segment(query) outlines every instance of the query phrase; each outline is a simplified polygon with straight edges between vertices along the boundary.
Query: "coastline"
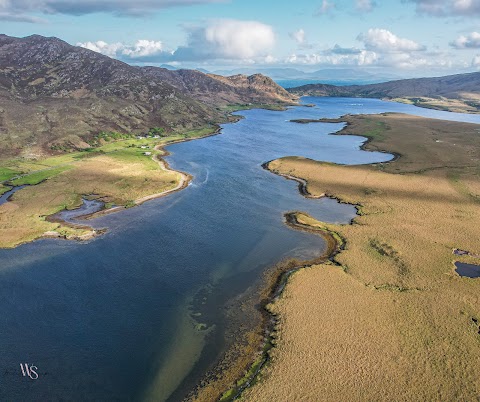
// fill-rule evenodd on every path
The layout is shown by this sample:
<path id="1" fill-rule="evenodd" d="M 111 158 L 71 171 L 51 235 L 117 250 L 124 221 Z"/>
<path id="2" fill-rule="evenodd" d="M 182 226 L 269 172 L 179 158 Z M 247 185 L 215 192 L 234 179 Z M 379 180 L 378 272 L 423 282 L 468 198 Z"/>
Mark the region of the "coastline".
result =
<path id="1" fill-rule="evenodd" d="M 239 364 L 236 360 L 231 361 L 228 357 L 220 359 L 205 375 L 201 385 L 197 387 L 186 396 L 185 401 L 202 401 L 212 397 L 223 402 L 235 401 L 250 385 L 254 384 L 263 367 L 269 362 L 270 357 L 269 352 L 274 346 L 278 321 L 277 317 L 268 307 L 279 298 L 286 286 L 291 275 L 300 270 L 321 264 L 330 264 L 341 266 L 334 258 L 346 247 L 346 240 L 337 232 L 329 228 L 328 224 L 318 221 L 319 226 L 308 225 L 299 221 L 299 216 L 305 216 L 310 218 L 308 214 L 298 211 L 284 212 L 284 224 L 295 230 L 307 232 L 322 237 L 325 242 L 325 250 L 316 258 L 302 261 L 291 259 L 285 260 L 267 269 L 253 293 L 247 297 L 246 303 L 250 302 L 254 307 L 254 313 L 260 314 L 261 320 L 257 326 L 236 336 L 243 338 L 250 338 L 250 334 L 255 333 L 260 334 L 256 341 L 244 348 L 241 359 L 244 364 Z M 297 182 L 300 194 L 306 198 L 317 199 L 325 197 L 335 199 L 339 202 L 354 205 L 357 210 L 357 215 L 360 215 L 360 205 L 352 204 L 326 194 L 315 196 L 307 191 L 307 182 L 294 176 L 284 175 L 269 169 L 269 162 L 265 162 L 260 166 L 270 172 Z M 229 386 L 222 386 L 222 381 L 217 379 L 209 382 L 209 378 L 215 377 L 217 369 L 225 366 L 228 372 L 227 377 L 234 377 Z M 243 308 L 244 302 L 233 308 Z M 234 343 L 229 349 L 234 349 L 238 346 Z M 207 395 L 201 394 L 207 388 Z M 354 217 L 349 224 L 354 224 Z"/>
<path id="2" fill-rule="evenodd" d="M 304 179 L 291 175 L 282 173 L 277 171 L 270 168 L 269 164 L 274 161 L 268 161 L 261 165 L 263 169 L 286 179 L 294 181 L 298 183 L 298 190 L 300 194 L 306 198 L 313 199 L 329 198 L 338 201 L 339 203 L 351 205 L 356 208 L 356 212 L 357 216 L 361 214 L 362 205 L 357 203 L 352 203 L 336 195 L 325 193 L 323 193 L 317 196 L 310 193 L 307 188 L 309 183 Z M 355 218 L 353 218 L 350 224 L 354 223 Z M 292 213 L 288 212 L 284 215 L 286 216 Z M 378 162 L 381 163 L 386 163 L 384 162 Z M 298 225 L 296 228 L 298 229 Z"/>
<path id="3" fill-rule="evenodd" d="M 256 310 L 261 316 L 261 323 L 256 330 L 261 334 L 260 341 L 255 345 L 251 345 L 249 349 L 257 350 L 251 356 L 250 363 L 243 367 L 227 368 L 232 373 L 236 373 L 235 385 L 227 389 L 219 389 L 218 399 L 222 402 L 230 402 L 239 398 L 246 389 L 253 385 L 265 366 L 270 360 L 270 351 L 274 346 L 277 330 L 278 316 L 268 307 L 281 296 L 291 275 L 300 270 L 321 264 L 342 265 L 335 260 L 336 255 L 340 253 L 346 246 L 346 240 L 338 233 L 327 227 L 330 225 L 314 220 L 322 226 L 314 226 L 300 222 L 298 216 L 310 217 L 307 213 L 296 211 L 284 212 L 284 224 L 295 230 L 307 232 L 322 237 L 326 245 L 325 250 L 317 257 L 313 259 L 300 261 L 292 259 L 283 261 L 267 270 L 256 294 Z M 306 186 L 299 178 L 279 175 L 298 182 L 300 193 L 307 198 L 319 199 L 328 195 L 314 196 L 307 191 Z M 201 397 L 190 395 L 186 400 L 205 400 Z M 269 171 L 267 162 L 261 166 Z M 350 223 L 354 223 L 354 217 Z M 271 171 L 274 175 L 278 173 Z M 341 202 L 338 198 L 330 197 L 336 199 Z M 223 364 L 219 361 L 218 365 Z"/>
<path id="4" fill-rule="evenodd" d="M 129 205 L 116 205 L 91 213 L 87 213 L 83 215 L 79 215 L 74 219 L 84 220 L 88 220 L 107 215 L 140 205 L 150 200 L 163 197 L 186 188 L 192 180 L 192 176 L 185 172 L 178 171 L 170 167 L 168 162 L 162 159 L 170 154 L 165 148 L 171 145 L 217 135 L 221 134 L 222 128 L 220 124 L 215 124 L 210 132 L 198 136 L 182 138 L 169 141 L 154 146 L 154 151 L 161 151 L 161 155 L 157 154 L 153 155 L 151 159 L 159 165 L 160 169 L 166 172 L 180 174 L 180 179 L 175 187 L 156 193 L 151 194 L 129 201 Z M 90 226 L 79 223 L 75 223 L 67 222 L 57 216 L 62 210 L 58 210 L 48 214 L 41 214 L 40 217 L 47 222 L 53 223 L 57 223 L 59 226 L 26 238 L 15 241 L 13 245 L 4 246 L 1 248 L 13 248 L 39 240 L 44 239 L 59 239 L 79 241 L 83 242 L 91 240 L 107 232 L 107 228 L 95 229 Z M 223 124 L 230 123 L 234 123 L 242 119 L 243 116 L 230 114 L 238 110 L 232 110 L 227 116 Z M 73 211 L 81 207 L 82 203 L 78 203 L 70 210 Z M 32 185 L 39 185 L 48 179 L 46 178 Z M 282 110 L 291 104 L 287 105 L 281 105 Z M 273 108 L 273 106 L 264 105 L 264 108 Z M 74 233 L 79 230 L 84 232 Z M 77 197 L 81 197 L 81 192 Z"/>
<path id="5" fill-rule="evenodd" d="M 402 156 L 400 153 L 393 151 L 387 151 L 372 145 L 373 137 L 365 133 L 355 133 L 350 131 L 353 125 L 349 119 L 355 115 L 346 114 L 336 118 L 304 119 L 293 119 L 289 122 L 300 124 L 321 123 L 343 123 L 344 127 L 340 130 L 329 134 L 330 135 L 350 135 L 364 137 L 365 141 L 361 144 L 360 149 L 364 151 L 372 151 L 391 154 L 394 157 L 390 160 L 385 162 L 378 162 L 374 164 L 383 164 L 397 161 Z M 389 115 L 402 115 L 402 113 L 390 112 L 385 113 L 381 113 L 369 115 L 356 115 L 358 116 L 366 116 Z"/>
<path id="6" fill-rule="evenodd" d="M 124 210 L 128 208 L 137 206 L 154 199 L 163 197 L 186 188 L 193 177 L 187 173 L 172 169 L 166 161 L 162 159 L 170 154 L 165 148 L 170 145 L 183 142 L 190 141 L 220 134 L 222 129 L 218 124 L 213 132 L 198 137 L 190 138 L 184 138 L 161 144 L 155 145 L 154 150 L 163 152 L 162 155 L 153 155 L 151 159 L 158 164 L 159 168 L 164 171 L 176 173 L 180 175 L 180 179 L 174 188 L 167 189 L 161 192 L 147 195 L 133 201 L 133 205 L 129 206 L 114 206 L 91 213 L 87 213 L 83 215 L 76 216 L 74 220 L 88 220 Z M 92 240 L 106 233 L 109 229 L 105 228 L 96 229 L 86 224 L 79 222 L 68 222 L 57 216 L 62 211 L 57 211 L 52 214 L 44 216 L 45 221 L 60 225 L 57 229 L 46 231 L 34 238 L 17 242 L 13 248 L 39 240 L 44 239 L 57 239 L 84 242 Z M 235 115 L 229 121 L 238 121 Z M 73 211 L 81 207 L 82 203 L 75 208 L 70 209 Z M 62 227 L 67 230 L 58 231 Z M 82 231 L 79 233 L 73 233 L 76 231 Z M 39 184 L 46 180 L 42 180 Z"/>
<path id="7" fill-rule="evenodd" d="M 291 275 L 300 270 L 314 265 L 330 263 L 339 266 L 334 257 L 345 247 L 345 242 L 339 234 L 330 229 L 304 225 L 297 220 L 297 216 L 304 213 L 296 211 L 284 213 L 284 224 L 294 229 L 308 232 L 321 237 L 325 240 L 325 250 L 318 256 L 309 260 L 303 260 L 289 259 L 282 261 L 266 270 L 255 286 L 251 289 L 230 307 L 233 312 L 250 308 L 252 314 L 259 314 L 260 320 L 258 324 L 246 330 L 240 330 L 235 334 L 238 342 L 233 342 L 218 362 L 203 376 L 203 380 L 186 396 L 185 401 L 219 400 L 223 402 L 233 401 L 240 397 L 243 391 L 253 384 L 265 365 L 269 360 L 269 352 L 273 346 L 276 335 L 277 318 L 268 307 L 280 297 Z M 230 378 L 230 385 L 225 384 L 225 378 L 217 378 L 218 373 Z M 230 350 L 235 350 L 239 356 L 232 359 L 229 355 Z M 253 339 L 248 345 L 239 345 L 243 339 Z M 237 352 L 240 347 L 241 353 Z"/>
<path id="8" fill-rule="evenodd" d="M 235 366 L 235 362 L 226 360 L 228 373 L 235 378 L 235 386 L 223 387 L 219 384 L 218 390 L 214 380 L 213 385 L 215 398 L 223 402 L 231 402 L 240 397 L 245 390 L 255 383 L 256 379 L 270 359 L 269 352 L 273 347 L 278 319 L 268 306 L 280 297 L 287 284 L 289 277 L 294 273 L 302 269 L 321 264 L 329 264 L 343 266 L 334 259 L 346 246 L 346 240 L 338 233 L 327 228 L 323 222 L 317 221 L 322 227 L 305 224 L 298 221 L 298 215 L 310 216 L 300 211 L 284 212 L 284 223 L 292 229 L 305 231 L 322 237 L 326 243 L 326 250 L 319 256 L 312 260 L 299 261 L 295 260 L 288 260 L 268 269 L 256 294 L 255 310 L 261 314 L 261 324 L 253 331 L 261 333 L 261 337 L 257 344 L 249 345 L 248 349 L 251 357 L 247 365 Z M 308 182 L 301 178 L 291 175 L 281 173 L 271 169 L 269 165 L 272 161 L 268 161 L 260 165 L 263 169 L 280 176 L 298 183 L 298 192 L 306 198 L 313 199 L 330 198 L 355 207 L 357 216 L 362 215 L 362 205 L 348 202 L 337 196 L 327 194 L 313 195 L 307 190 Z M 205 376 L 204 385 L 198 386 L 187 396 L 186 401 L 206 400 L 201 394 L 204 386 L 211 387 L 207 379 L 217 368 L 225 363 L 222 358 Z M 343 129 L 329 135 L 350 135 L 363 136 L 358 134 L 342 133 L 351 123 L 340 121 L 347 124 Z M 364 135 L 365 140 L 361 146 L 362 150 L 371 151 L 365 147 L 372 140 Z M 400 155 L 385 151 L 380 151 L 394 155 L 393 160 L 378 163 L 389 163 L 399 159 Z M 356 222 L 354 217 L 350 223 L 350 226 Z M 313 122 L 323 122 L 322 118 Z M 209 392 L 208 397 L 213 397 Z"/>
<path id="9" fill-rule="evenodd" d="M 205 138 L 221 134 L 222 129 L 219 125 L 214 132 L 195 138 L 187 138 L 173 141 L 166 144 L 162 144 L 154 146 L 154 150 L 162 152 L 162 155 L 153 155 L 151 159 L 158 163 L 158 164 L 162 170 L 173 172 L 180 174 L 180 181 L 174 188 L 142 197 L 134 201 L 134 205 L 132 207 L 138 206 L 146 202 L 154 199 L 161 198 L 168 195 L 182 190 L 188 186 L 193 178 L 190 174 L 177 170 L 171 168 L 166 160 L 163 159 L 171 154 L 165 148 L 171 145 Z M 79 216 L 77 219 L 90 220 L 102 216 L 117 212 L 129 208 L 124 206 L 113 206 L 113 207 L 105 209 L 89 214 Z"/>

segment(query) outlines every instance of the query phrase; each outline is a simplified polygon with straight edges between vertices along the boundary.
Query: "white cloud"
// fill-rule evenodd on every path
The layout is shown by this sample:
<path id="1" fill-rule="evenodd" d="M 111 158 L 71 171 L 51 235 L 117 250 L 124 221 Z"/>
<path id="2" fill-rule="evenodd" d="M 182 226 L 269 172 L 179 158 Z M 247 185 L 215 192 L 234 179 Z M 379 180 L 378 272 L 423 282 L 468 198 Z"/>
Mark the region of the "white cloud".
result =
<path id="1" fill-rule="evenodd" d="M 296 31 L 289 34 L 290 37 L 298 43 L 296 44 L 302 45 L 306 43 L 306 35 L 304 30 L 302 29 L 300 29 Z"/>
<path id="2" fill-rule="evenodd" d="M 480 0 L 407 0 L 416 4 L 416 9 L 418 13 L 441 17 L 464 16 L 469 17 L 467 16 L 474 17 L 480 15 Z"/>
<path id="3" fill-rule="evenodd" d="M 128 61 L 151 61 L 157 59 L 167 59 L 171 57 L 171 53 L 164 51 L 162 43 L 163 42 L 150 40 L 138 40 L 132 45 L 125 44 L 120 42 L 114 43 L 108 43 L 102 40 L 94 42 L 77 43 L 78 46 L 100 53 L 110 57 L 121 59 Z"/>
<path id="4" fill-rule="evenodd" d="M 285 62 L 290 64 L 317 65 L 351 66 L 364 66 L 373 65 L 378 59 L 378 55 L 374 52 L 362 50 L 355 54 L 335 54 L 329 51 L 325 51 L 321 53 L 301 54 L 293 54 L 286 58 Z"/>
<path id="5" fill-rule="evenodd" d="M 476 32 L 471 32 L 470 34 L 466 35 L 467 36 L 462 35 L 452 42 L 449 44 L 453 47 L 458 49 L 473 48 L 480 48 L 480 33 Z"/>
<path id="6" fill-rule="evenodd" d="M 195 61 L 213 59 L 244 60 L 267 56 L 275 43 L 275 35 L 272 27 L 268 25 L 255 21 L 225 20 L 217 20 L 204 27 L 200 27 L 190 28 L 187 45 L 179 47 L 173 54 L 173 59 L 180 61 Z"/>
<path id="7" fill-rule="evenodd" d="M 146 40 L 138 40 L 133 47 L 124 49 L 123 54 L 129 57 L 134 58 L 138 58 L 145 57 L 157 54 L 163 52 L 163 47 L 162 42 L 158 41 Z"/>
<path id="8" fill-rule="evenodd" d="M 331 48 L 316 53 L 304 54 L 294 54 L 288 57 L 285 62 L 293 64 L 306 65 L 343 66 L 362 66 L 381 67 L 394 69 L 413 70 L 420 68 L 427 68 L 431 69 L 444 68 L 451 68 L 453 64 L 451 61 L 451 55 L 440 52 L 427 52 L 425 48 L 412 40 L 401 38 L 384 29 L 370 29 L 365 33 L 358 36 L 358 40 L 362 42 L 364 46 L 360 47 L 351 47 L 345 48 L 337 44 Z"/>
<path id="9" fill-rule="evenodd" d="M 277 60 L 269 53 L 275 42 L 275 37 L 272 27 L 255 21 L 223 20 L 217 20 L 203 27 L 190 28 L 187 45 L 178 47 L 174 52 L 167 51 L 161 41 L 148 40 L 144 39 L 138 40 L 133 44 L 118 43 L 109 43 L 102 41 L 79 43 L 77 45 L 106 55 L 126 61 L 139 62 L 177 62 L 222 60 L 240 60 L 245 63 L 254 63 L 258 58 L 258 62 L 272 63 Z"/>
<path id="10" fill-rule="evenodd" d="M 335 8 L 335 5 L 332 1 L 332 3 L 327 0 L 322 0 L 322 4 L 321 5 L 317 10 L 315 14 L 316 15 L 322 15 L 326 14 L 330 12 Z"/>
<path id="11" fill-rule="evenodd" d="M 356 10 L 360 12 L 369 12 L 373 11 L 374 7 L 376 7 L 376 3 L 374 1 L 370 0 L 357 0 L 355 1 L 356 5 Z"/>
<path id="12" fill-rule="evenodd" d="M 365 33 L 360 34 L 356 39 L 363 42 L 366 49 L 369 50 L 384 52 L 404 52 L 425 50 L 425 48 L 419 44 L 409 39 L 400 38 L 388 30 L 376 28 L 374 29 L 370 29 Z"/>
<path id="13" fill-rule="evenodd" d="M 116 43 L 110 44 L 100 40 L 95 42 L 91 42 L 77 43 L 77 47 L 78 46 L 100 53 L 101 53 L 110 57 L 117 57 L 117 52 L 122 49 L 124 45 L 120 43 Z"/>

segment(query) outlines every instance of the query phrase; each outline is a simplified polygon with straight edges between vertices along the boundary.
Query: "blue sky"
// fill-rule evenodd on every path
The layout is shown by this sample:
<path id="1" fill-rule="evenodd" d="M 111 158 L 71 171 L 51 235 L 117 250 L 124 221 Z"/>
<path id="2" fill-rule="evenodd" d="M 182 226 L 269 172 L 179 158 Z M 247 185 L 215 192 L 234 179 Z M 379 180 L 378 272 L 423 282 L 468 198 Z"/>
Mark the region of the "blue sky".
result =
<path id="1" fill-rule="evenodd" d="M 287 1 L 261 0 L 155 0 L 0 0 L 0 16 L 1 32 L 15 36 L 26 36 L 34 33 L 61 38 L 72 44 L 78 44 L 133 64 L 159 64 L 166 63 L 186 67 L 201 67 L 211 70 L 227 67 L 248 66 L 252 68 L 288 67 L 308 71 L 329 68 L 354 68 L 372 71 L 387 71 L 405 76 L 415 76 L 480 70 L 480 0 L 305 0 Z"/>

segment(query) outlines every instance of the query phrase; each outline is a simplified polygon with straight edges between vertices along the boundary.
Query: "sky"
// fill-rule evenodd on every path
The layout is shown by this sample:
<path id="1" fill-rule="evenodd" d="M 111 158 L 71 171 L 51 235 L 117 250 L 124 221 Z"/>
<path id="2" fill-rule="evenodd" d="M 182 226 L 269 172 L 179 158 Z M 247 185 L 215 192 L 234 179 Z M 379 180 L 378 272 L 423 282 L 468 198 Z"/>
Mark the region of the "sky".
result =
<path id="1" fill-rule="evenodd" d="M 278 68 L 291 68 L 307 71 L 323 69 L 351 69 L 387 72 L 401 76 L 426 76 L 474 71 L 480 71 L 480 0 L 299 0 L 293 1 L 271 0 L 0 0 L 0 33 L 21 37 L 33 34 L 58 37 L 74 45 L 82 46 L 132 64 L 147 65 L 169 64 L 177 67 L 202 68 L 212 71 L 224 68 L 248 67 L 253 69 Z"/>

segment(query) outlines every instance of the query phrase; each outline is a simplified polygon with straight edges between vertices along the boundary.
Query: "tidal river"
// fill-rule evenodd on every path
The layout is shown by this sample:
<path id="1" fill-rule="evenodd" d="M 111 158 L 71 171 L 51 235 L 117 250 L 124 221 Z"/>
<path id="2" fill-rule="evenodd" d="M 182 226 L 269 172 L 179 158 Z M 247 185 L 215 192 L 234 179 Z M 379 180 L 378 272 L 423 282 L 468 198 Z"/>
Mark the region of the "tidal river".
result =
<path id="1" fill-rule="evenodd" d="M 296 118 L 336 117 L 349 113 L 404 112 L 438 118 L 480 122 L 480 116 L 465 116 L 376 100 L 336 98 L 304 98 L 305 103 L 316 103 L 316 108 L 294 107 L 284 112 L 254 110 L 241 112 L 246 118 L 237 123 L 224 125 L 221 135 L 170 146 L 168 161 L 172 167 L 193 174 L 193 182 L 185 190 L 131 209 L 92 221 L 95 227 L 108 227 L 108 234 L 86 244 L 56 240 L 42 240 L 10 250 L 0 250 L 0 400 L 111 400 L 178 399 L 215 359 L 223 346 L 222 335 L 228 323 L 223 313 L 227 302 L 258 282 L 264 270 L 286 257 L 311 258 L 321 253 L 325 244 L 320 237 L 290 229 L 283 222 L 283 213 L 290 210 L 301 210 L 327 222 L 349 222 L 355 212 L 354 208 L 329 199 L 313 200 L 302 197 L 297 190 L 297 184 L 262 170 L 261 163 L 284 156 L 295 155 L 344 164 L 363 164 L 390 160 L 391 156 L 384 153 L 359 151 L 363 137 L 328 135 L 342 128 L 342 124 L 321 124 L 301 125 L 287 121 Z M 23 375 L 20 364 L 32 366 L 39 377 Z M 192 313 L 199 310 L 199 303 L 203 306 L 203 315 Z"/>

